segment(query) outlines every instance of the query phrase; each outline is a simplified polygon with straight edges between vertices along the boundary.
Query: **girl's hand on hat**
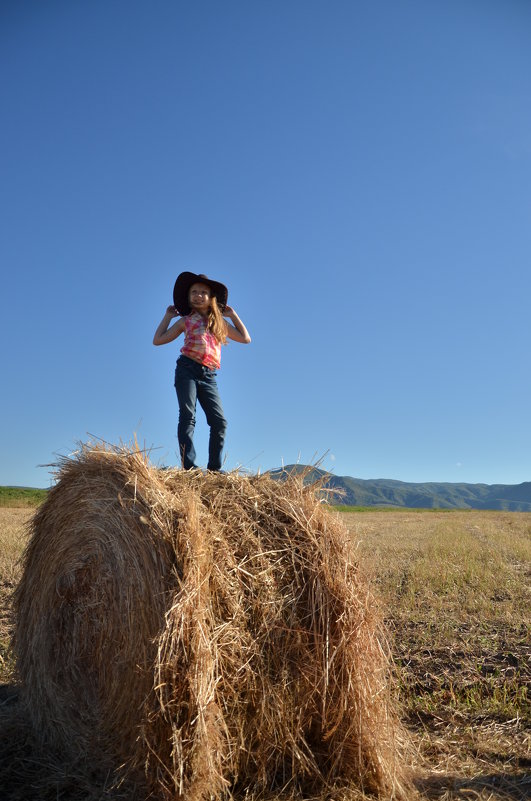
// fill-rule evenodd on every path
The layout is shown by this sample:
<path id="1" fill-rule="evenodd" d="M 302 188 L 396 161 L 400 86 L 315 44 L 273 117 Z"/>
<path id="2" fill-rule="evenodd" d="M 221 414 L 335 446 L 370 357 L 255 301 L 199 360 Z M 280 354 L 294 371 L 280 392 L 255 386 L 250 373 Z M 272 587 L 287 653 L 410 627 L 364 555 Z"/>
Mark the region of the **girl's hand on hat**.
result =
<path id="1" fill-rule="evenodd" d="M 166 310 L 166 314 L 170 316 L 172 318 L 178 316 L 179 316 L 179 312 L 177 310 L 174 305 L 169 305 Z"/>
<path id="2" fill-rule="evenodd" d="M 230 305 L 226 304 L 222 314 L 223 314 L 223 317 L 229 317 L 231 320 L 234 314 L 234 310 Z"/>

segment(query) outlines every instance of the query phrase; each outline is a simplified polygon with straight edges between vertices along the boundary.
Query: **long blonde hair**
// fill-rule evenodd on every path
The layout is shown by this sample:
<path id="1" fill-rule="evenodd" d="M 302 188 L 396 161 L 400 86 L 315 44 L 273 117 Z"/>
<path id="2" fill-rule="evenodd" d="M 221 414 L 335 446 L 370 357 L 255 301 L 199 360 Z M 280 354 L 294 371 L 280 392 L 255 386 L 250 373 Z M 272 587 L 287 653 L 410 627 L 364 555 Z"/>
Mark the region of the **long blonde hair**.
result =
<path id="1" fill-rule="evenodd" d="M 221 344 L 226 344 L 227 336 L 227 325 L 220 311 L 215 295 L 212 295 L 210 299 L 210 307 L 208 315 L 208 329 Z"/>

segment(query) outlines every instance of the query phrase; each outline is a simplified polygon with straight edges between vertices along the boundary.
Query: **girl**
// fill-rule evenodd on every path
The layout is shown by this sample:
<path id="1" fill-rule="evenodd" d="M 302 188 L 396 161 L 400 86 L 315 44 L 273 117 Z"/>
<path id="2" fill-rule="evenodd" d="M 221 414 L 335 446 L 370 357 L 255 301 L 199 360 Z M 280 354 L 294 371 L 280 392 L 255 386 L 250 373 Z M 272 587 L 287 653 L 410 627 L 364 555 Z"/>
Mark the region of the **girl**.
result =
<path id="1" fill-rule="evenodd" d="M 178 440 L 183 469 L 196 469 L 195 460 L 196 456 L 193 440 L 197 399 L 206 415 L 207 422 L 210 427 L 208 470 L 219 471 L 227 424 L 223 412 L 216 381 L 216 371 L 220 366 L 221 345 L 226 343 L 227 338 L 240 343 L 250 343 L 251 339 L 247 329 L 234 310 L 227 304 L 228 290 L 223 284 L 209 279 L 204 275 L 184 272 L 177 277 L 173 293 L 174 305 L 168 308 L 154 335 L 153 344 L 158 346 L 171 342 L 184 332 L 184 344 L 177 362 L 175 374 L 175 385 L 179 407 Z M 180 319 L 171 326 L 171 319 L 180 315 Z M 228 323 L 222 317 L 226 317 L 232 322 Z"/>

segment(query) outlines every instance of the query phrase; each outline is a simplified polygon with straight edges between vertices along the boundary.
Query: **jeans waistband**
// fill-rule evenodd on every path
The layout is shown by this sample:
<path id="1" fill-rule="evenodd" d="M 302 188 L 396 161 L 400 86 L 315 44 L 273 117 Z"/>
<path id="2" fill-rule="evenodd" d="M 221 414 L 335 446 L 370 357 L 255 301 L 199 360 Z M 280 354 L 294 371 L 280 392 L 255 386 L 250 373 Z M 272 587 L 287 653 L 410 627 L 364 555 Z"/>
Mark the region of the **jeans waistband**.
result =
<path id="1" fill-rule="evenodd" d="M 181 361 L 185 364 L 192 366 L 199 369 L 204 370 L 211 372 L 216 372 L 217 368 L 208 366 L 201 363 L 183 354 L 178 357 L 177 363 Z"/>

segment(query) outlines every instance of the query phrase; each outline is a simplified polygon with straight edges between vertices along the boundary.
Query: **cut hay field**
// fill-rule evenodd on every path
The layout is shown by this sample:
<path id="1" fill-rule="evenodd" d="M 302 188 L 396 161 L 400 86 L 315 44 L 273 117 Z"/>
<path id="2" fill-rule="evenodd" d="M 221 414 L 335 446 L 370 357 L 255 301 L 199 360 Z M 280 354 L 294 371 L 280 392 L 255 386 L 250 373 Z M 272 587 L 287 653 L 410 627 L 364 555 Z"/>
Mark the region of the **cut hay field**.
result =
<path id="1" fill-rule="evenodd" d="M 531 601 L 531 513 L 387 510 L 337 512 L 350 531 L 352 542 L 382 604 L 393 645 L 402 715 L 417 748 L 416 782 L 421 799 L 501 801 L 518 801 L 531 797 L 531 720 L 528 690 L 531 671 L 529 632 Z M 32 514 L 31 508 L 0 508 L 0 727 L 0 760 L 19 763 L 19 777 L 26 771 L 26 787 L 2 786 L 1 798 L 77 801 L 128 797 L 90 786 L 86 776 L 81 785 L 58 764 L 37 762 L 29 751 L 16 715 L 13 664 L 9 649 L 10 623 L 10 595 L 19 578 L 18 560 L 25 542 L 25 524 Z"/>
<path id="2" fill-rule="evenodd" d="M 529 680 L 531 676 L 530 644 L 531 596 L 531 514 L 475 511 L 399 511 L 342 513 L 384 606 L 385 616 L 391 632 L 405 719 L 414 734 L 425 767 L 424 780 L 420 785 L 423 797 L 442 799 L 529 799 L 531 788 Z"/>

